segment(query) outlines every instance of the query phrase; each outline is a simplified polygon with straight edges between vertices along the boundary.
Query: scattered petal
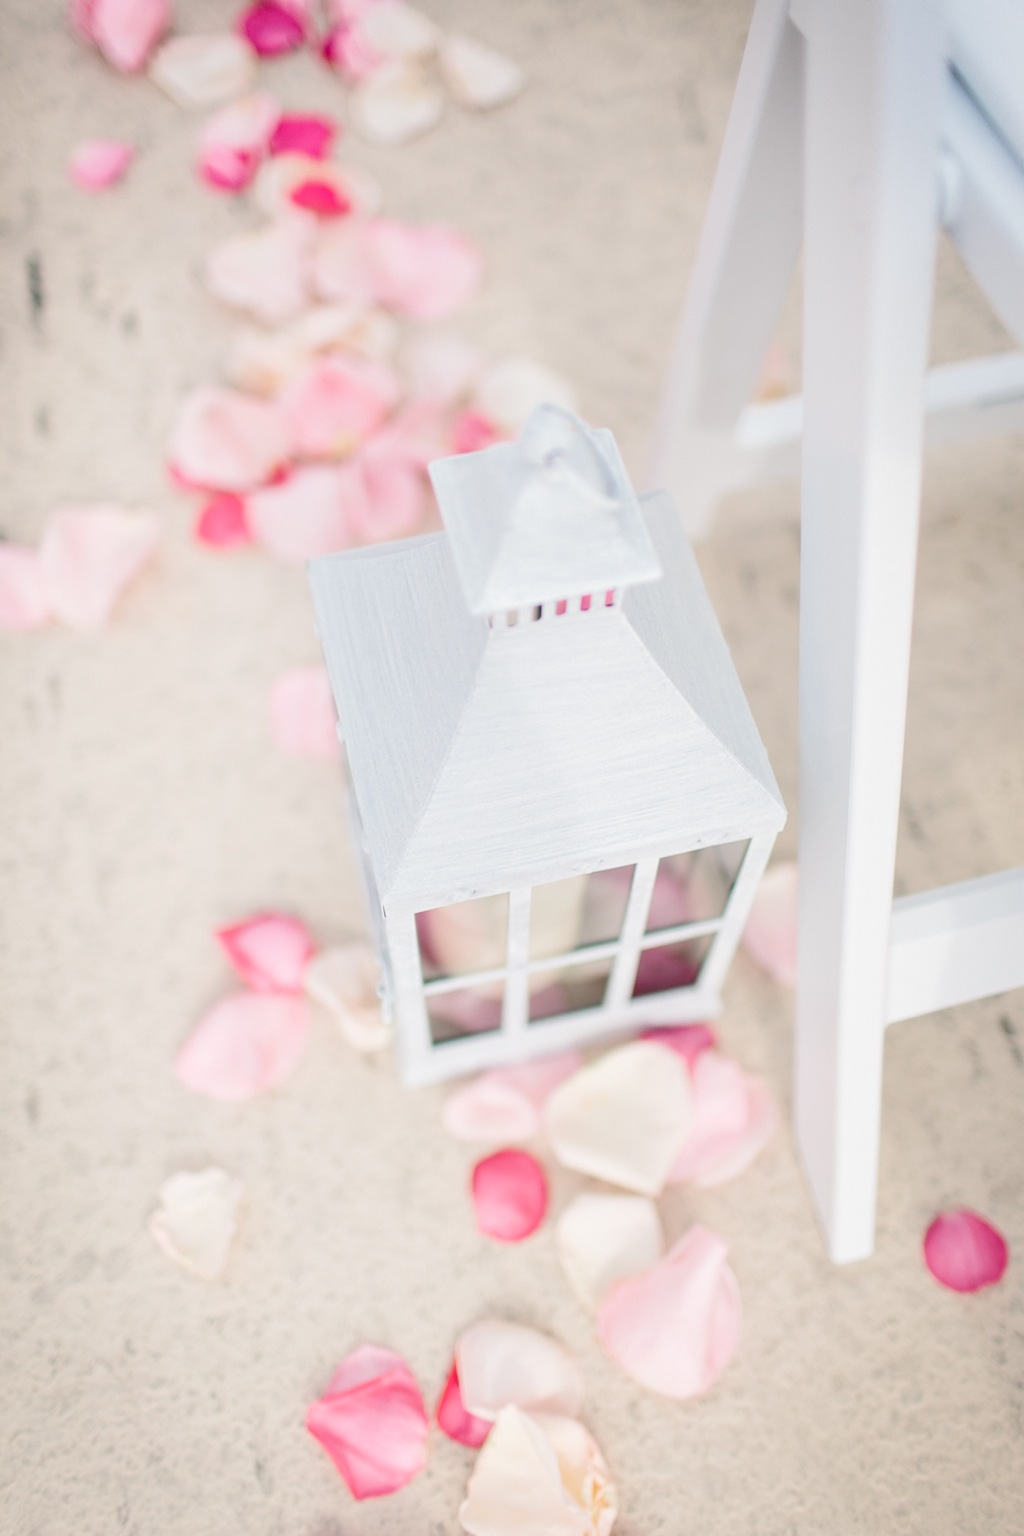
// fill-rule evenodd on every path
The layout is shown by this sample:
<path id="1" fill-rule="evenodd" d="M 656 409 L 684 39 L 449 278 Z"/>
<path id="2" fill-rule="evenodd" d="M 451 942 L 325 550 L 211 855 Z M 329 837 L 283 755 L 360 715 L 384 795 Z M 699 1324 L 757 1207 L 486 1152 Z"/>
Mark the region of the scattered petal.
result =
<path id="1" fill-rule="evenodd" d="M 505 1242 L 518 1242 L 531 1235 L 543 1221 L 548 1206 L 548 1186 L 544 1170 L 536 1159 L 528 1153 L 517 1149 L 503 1149 L 477 1163 L 472 1173 L 472 1192 L 478 1228 L 483 1235 Z"/>
<path id="2" fill-rule="evenodd" d="M 342 458 L 354 452 L 382 423 L 399 398 L 399 383 L 388 365 L 363 359 L 329 356 L 312 361 L 285 389 L 279 399 L 281 413 L 290 435 L 292 454 L 309 458 Z"/>
<path id="3" fill-rule="evenodd" d="M 798 873 L 795 861 L 773 865 L 762 877 L 741 941 L 743 947 L 753 961 L 773 979 L 785 986 L 795 987 L 797 975 L 797 927 Z"/>
<path id="4" fill-rule="evenodd" d="M 225 360 L 224 371 L 231 384 L 264 395 L 276 393 L 317 355 L 340 350 L 383 361 L 394 352 L 396 340 L 396 323 L 391 316 L 363 305 L 350 303 L 313 307 L 283 330 L 271 333 L 255 328 L 245 328 L 235 335 Z"/>
<path id="5" fill-rule="evenodd" d="M 280 220 L 266 227 L 227 238 L 213 248 L 206 263 L 205 278 L 208 289 L 225 303 L 248 312 L 266 324 L 276 325 L 292 319 L 305 308 L 310 299 L 310 268 L 316 222 L 296 211 L 294 218 Z"/>
<path id="6" fill-rule="evenodd" d="M 92 0 L 91 5 L 74 8 L 80 30 L 84 30 L 108 62 L 120 72 L 132 73 L 141 69 L 171 22 L 171 6 L 168 0 Z"/>
<path id="7" fill-rule="evenodd" d="M 299 49 L 305 43 L 305 26 L 293 8 L 270 0 L 259 0 L 243 13 L 238 22 L 239 31 L 259 57 L 275 57 Z"/>
<path id="8" fill-rule="evenodd" d="M 464 35 L 454 34 L 446 38 L 440 50 L 439 61 L 444 82 L 455 101 L 463 106 L 480 110 L 493 109 L 514 99 L 524 88 L 524 75 L 519 66 L 510 58 Z"/>
<path id="9" fill-rule="evenodd" d="M 541 365 L 525 357 L 510 357 L 492 364 L 480 377 L 474 395 L 475 407 L 510 435 L 516 434 L 538 404 L 547 402 L 577 410 L 576 394 L 566 381 Z"/>
<path id="10" fill-rule="evenodd" d="M 356 83 L 367 78 L 380 68 L 385 61 L 383 57 L 369 42 L 360 26 L 347 19 L 337 19 L 329 29 L 323 40 L 321 51 L 325 60 L 349 83 Z"/>
<path id="11" fill-rule="evenodd" d="M 354 1497 L 359 1500 L 393 1493 L 407 1484 L 425 1467 L 428 1423 L 420 1391 L 406 1363 L 394 1352 L 365 1344 L 344 1359 L 323 1396 L 309 1407 L 305 1426 L 330 1455 Z"/>
<path id="12" fill-rule="evenodd" d="M 278 677 L 271 688 L 269 710 L 271 735 L 275 743 L 286 755 L 336 761 L 339 755 L 336 712 L 326 668 L 317 664 L 290 668 Z"/>
<path id="13" fill-rule="evenodd" d="M 533 1416 L 512 1405 L 501 1412 L 477 1458 L 459 1514 L 460 1523 L 469 1536 L 530 1536 L 543 1532 L 545 1536 L 609 1536 L 618 1513 L 617 1496 L 604 1459 L 589 1433 L 570 1417 Z"/>
<path id="14" fill-rule="evenodd" d="M 470 453 L 478 451 L 490 446 L 502 439 L 503 434 L 490 418 L 475 410 L 467 410 L 460 413 L 453 423 L 451 430 L 451 451 L 455 454 Z"/>
<path id="15" fill-rule="evenodd" d="M 307 994 L 330 1012 L 341 1035 L 352 1048 L 363 1054 L 376 1052 L 390 1045 L 391 1030 L 382 1017 L 379 989 L 379 966 L 373 951 L 364 943 L 354 943 L 322 951 L 307 967 L 304 983 Z"/>
<path id="16" fill-rule="evenodd" d="M 437 1424 L 450 1439 L 477 1450 L 486 1439 L 492 1426 L 490 1421 L 476 1417 L 466 1410 L 461 1397 L 457 1366 L 454 1359 L 436 1413 Z"/>
<path id="17" fill-rule="evenodd" d="M 415 62 L 396 61 L 384 65 L 356 86 L 351 95 L 350 108 L 353 125 L 364 138 L 374 143 L 392 146 L 408 142 L 433 128 L 442 119 L 444 108 L 443 92 L 433 79 Z"/>
<path id="18" fill-rule="evenodd" d="M 669 1184 L 689 1180 L 701 1187 L 715 1187 L 745 1170 L 768 1142 L 777 1125 L 777 1113 L 773 1099 L 765 1084 L 713 1049 L 702 1053 L 692 1066 L 693 1119 L 689 1133 L 669 1175 Z"/>
<path id="19" fill-rule="evenodd" d="M 338 130 L 333 120 L 325 115 L 286 113 L 280 117 L 270 140 L 269 151 L 272 156 L 295 152 L 320 161 L 329 155 Z"/>
<path id="20" fill-rule="evenodd" d="M 488 1142 L 518 1142 L 532 1139 L 541 1133 L 541 1110 L 544 1103 L 557 1086 L 578 1071 L 584 1061 L 579 1052 L 569 1051 L 511 1067 L 493 1069 L 453 1092 L 446 1100 L 442 1110 L 442 1122 L 450 1134 L 461 1140 Z"/>
<path id="21" fill-rule="evenodd" d="M 582 1374 L 572 1355 L 559 1342 L 531 1328 L 497 1319 L 485 1319 L 467 1328 L 457 1340 L 455 1354 L 463 1403 L 471 1414 L 492 1421 L 509 1403 L 529 1411 L 577 1416 L 582 1407 L 585 1389 Z"/>
<path id="22" fill-rule="evenodd" d="M 170 461 L 179 480 L 193 487 L 238 492 L 267 483 L 288 459 L 288 436 L 277 407 L 233 390 L 215 386 L 201 386 L 190 393 L 181 404 L 169 446 Z"/>
<path id="23" fill-rule="evenodd" d="M 369 442 L 354 461 L 343 469 L 342 476 L 349 483 L 350 528 L 361 543 L 373 543 L 409 535 L 415 532 L 423 518 L 426 502 L 426 488 L 421 472 L 406 450 L 378 437 Z"/>
<path id="24" fill-rule="evenodd" d="M 342 471 L 335 467 L 315 465 L 300 468 L 282 483 L 254 492 L 247 500 L 247 512 L 254 539 L 267 552 L 285 561 L 301 564 L 309 559 L 349 547 L 353 541 L 352 491 L 341 479 Z"/>
<path id="25" fill-rule="evenodd" d="M 56 510 L 49 519 L 40 546 L 40 562 L 49 605 L 55 617 L 75 629 L 97 630 L 107 621 L 121 592 L 135 578 L 152 556 L 160 539 L 160 520 L 151 512 L 132 512 L 115 505 L 69 506 Z"/>
<path id="26" fill-rule="evenodd" d="M 255 182 L 254 197 L 256 206 L 273 219 L 303 207 L 294 195 L 304 187 L 314 186 L 323 188 L 321 199 L 333 192 L 332 206 L 336 217 L 353 213 L 370 218 L 381 207 L 382 195 L 379 183 L 365 171 L 293 151 L 272 156 L 261 168 Z M 316 215 L 317 210 L 306 208 L 306 212 Z"/>
<path id="27" fill-rule="evenodd" d="M 271 995 L 245 991 L 228 995 L 203 1016 L 183 1045 L 176 1058 L 175 1072 L 181 1082 L 193 1091 L 220 1101 L 242 1101 L 280 1085 L 294 1072 L 304 1052 L 309 1026 L 309 1009 L 304 999 L 288 995 Z"/>
<path id="28" fill-rule="evenodd" d="M 215 931 L 215 935 L 241 979 L 256 992 L 301 994 L 306 969 L 315 952 L 313 942 L 306 926 L 299 919 L 276 913 L 264 913 Z"/>
<path id="29" fill-rule="evenodd" d="M 25 630 L 39 628 L 48 623 L 52 616 L 41 560 L 37 550 L 0 541 L 0 628 L 11 630 Z"/>
<path id="30" fill-rule="evenodd" d="M 252 543 L 252 536 L 248 526 L 244 501 L 234 493 L 226 492 L 215 496 L 204 505 L 200 512 L 193 532 L 198 541 L 212 548 L 223 549 L 237 547 Z"/>
<path id="31" fill-rule="evenodd" d="M 236 1230 L 238 1212 L 243 1193 L 243 1184 L 219 1167 L 210 1167 L 198 1173 L 181 1172 L 167 1179 L 160 1187 L 158 1208 L 149 1219 L 148 1230 L 166 1256 L 186 1270 L 204 1280 L 213 1281 L 221 1278 L 226 1268 L 231 1244 Z"/>
<path id="32" fill-rule="evenodd" d="M 198 166 L 200 176 L 210 185 L 218 189 L 236 192 L 248 186 L 269 150 L 270 140 L 280 116 L 280 105 L 269 93 L 254 93 L 231 103 L 215 114 L 205 125 L 200 136 Z"/>
<path id="33" fill-rule="evenodd" d="M 442 225 L 409 225 L 396 220 L 379 219 L 366 227 L 365 234 L 376 276 L 376 299 L 387 307 L 416 320 L 442 320 L 463 306 L 479 287 L 482 274 L 481 258 L 475 246 L 455 230 Z"/>
<path id="34" fill-rule="evenodd" d="M 427 58 L 435 51 L 440 40 L 439 29 L 429 16 L 402 0 L 379 0 L 363 10 L 360 20 L 361 31 L 373 49 L 386 58 L 401 59 Z"/>
<path id="35" fill-rule="evenodd" d="M 119 182 L 126 173 L 135 155 L 134 145 L 122 141 L 103 139 L 92 139 L 81 142 L 75 149 L 69 163 L 69 175 L 73 183 L 83 190 L 94 191 L 105 189 Z"/>
<path id="36" fill-rule="evenodd" d="M 686 1139 L 693 1114 L 688 1070 L 676 1054 L 651 1041 L 636 1041 L 611 1051 L 590 1063 L 554 1091 L 544 1108 L 544 1126 L 553 1151 L 564 1165 L 645 1195 L 659 1194 Z"/>
<path id="37" fill-rule="evenodd" d="M 929 1226 L 923 1241 L 923 1249 L 926 1265 L 934 1277 L 946 1287 L 961 1293 L 969 1293 L 999 1282 L 1009 1262 L 1009 1250 L 1006 1240 L 996 1228 L 972 1210 L 960 1208 L 941 1213 Z"/>
<path id="38" fill-rule="evenodd" d="M 154 83 L 180 106 L 189 109 L 211 108 L 242 94 L 254 85 L 257 71 L 256 61 L 252 51 L 240 37 L 214 33 L 173 37 L 156 52 L 148 72 Z"/>
<path id="39" fill-rule="evenodd" d="M 413 337 L 402 351 L 402 370 L 410 396 L 433 400 L 443 405 L 454 405 L 466 396 L 482 369 L 484 356 L 480 348 L 459 335 L 432 330 Z"/>
<path id="40" fill-rule="evenodd" d="M 629 1375 L 651 1390 L 679 1400 L 705 1393 L 730 1360 L 740 1339 L 740 1297 L 735 1275 L 726 1261 L 726 1244 L 706 1228 L 696 1224 L 672 1249 L 668 1255 L 643 1273 L 618 1282 L 602 1304 L 597 1315 L 600 1338 L 609 1355 Z"/>
<path id="41" fill-rule="evenodd" d="M 664 1239 L 657 1209 L 652 1201 L 644 1196 L 594 1193 L 581 1193 L 566 1207 L 556 1226 L 556 1247 L 561 1264 L 571 1287 L 589 1311 L 596 1311 L 614 1285 L 620 1280 L 648 1269 L 663 1257 Z"/>
<path id="42" fill-rule="evenodd" d="M 706 1051 L 716 1049 L 718 1039 L 709 1025 L 699 1023 L 670 1026 L 653 1026 L 642 1031 L 639 1038 L 652 1040 L 675 1051 L 692 1068 L 699 1057 Z"/>

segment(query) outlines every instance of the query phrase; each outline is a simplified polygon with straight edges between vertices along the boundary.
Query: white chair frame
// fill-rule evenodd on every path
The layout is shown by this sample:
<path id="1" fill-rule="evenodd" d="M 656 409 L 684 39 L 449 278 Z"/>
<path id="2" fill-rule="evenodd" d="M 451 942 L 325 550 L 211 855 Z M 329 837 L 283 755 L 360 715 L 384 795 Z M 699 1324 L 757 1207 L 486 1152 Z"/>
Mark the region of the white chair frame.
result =
<path id="1" fill-rule="evenodd" d="M 795 1121 L 801 1156 L 832 1258 L 839 1263 L 868 1256 L 874 1241 L 884 1030 L 888 1023 L 1024 985 L 1024 870 L 1016 870 L 893 901 L 893 889 L 924 441 L 955 438 L 1024 426 L 1024 351 L 926 371 L 937 229 L 943 222 L 1003 323 L 1024 348 L 1024 173 L 948 64 L 945 7 L 933 0 L 758 0 L 657 424 L 650 481 L 670 488 L 693 534 L 702 531 L 719 496 L 746 483 L 801 469 L 799 968 L 796 1008 Z M 748 406 L 802 244 L 804 251 L 804 398 Z"/>

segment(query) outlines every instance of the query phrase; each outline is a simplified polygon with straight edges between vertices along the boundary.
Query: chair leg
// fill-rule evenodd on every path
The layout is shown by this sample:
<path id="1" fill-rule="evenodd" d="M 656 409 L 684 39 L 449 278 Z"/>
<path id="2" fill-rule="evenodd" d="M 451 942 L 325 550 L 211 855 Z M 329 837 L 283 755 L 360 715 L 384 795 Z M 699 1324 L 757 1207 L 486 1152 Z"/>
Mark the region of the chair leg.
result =
<path id="1" fill-rule="evenodd" d="M 788 0 L 757 0 L 717 171 L 655 425 L 647 477 L 650 487 L 670 490 L 691 533 L 703 532 L 710 521 L 717 498 L 735 482 L 732 437 L 739 414 L 752 394 L 799 252 L 801 233 L 802 39 L 789 18 Z"/>
<path id="2" fill-rule="evenodd" d="M 853 0 L 815 8 L 808 31 L 806 66 L 804 398 L 800 671 L 800 950 L 796 1029 L 795 1116 L 801 1154 L 832 1257 L 839 1263 L 867 1256 L 873 1248 L 887 967 L 911 632 L 923 437 L 923 409 L 938 203 L 937 170 L 945 70 L 941 7 L 924 0 Z"/>

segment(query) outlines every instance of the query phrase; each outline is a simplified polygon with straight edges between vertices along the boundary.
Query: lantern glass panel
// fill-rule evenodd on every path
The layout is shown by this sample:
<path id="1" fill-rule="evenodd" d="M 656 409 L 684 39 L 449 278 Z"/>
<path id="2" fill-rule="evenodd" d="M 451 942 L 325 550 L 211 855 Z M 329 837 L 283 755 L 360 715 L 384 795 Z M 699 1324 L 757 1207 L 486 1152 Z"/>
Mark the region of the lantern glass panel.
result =
<path id="1" fill-rule="evenodd" d="M 659 863 L 647 921 L 647 933 L 656 932 L 690 923 L 715 919 L 723 914 L 749 843 L 745 841 L 707 847 L 663 858 Z"/>
<path id="2" fill-rule="evenodd" d="M 474 899 L 416 913 L 416 926 L 424 980 L 467 975 L 506 967 L 509 897 L 506 893 Z"/>
<path id="3" fill-rule="evenodd" d="M 633 988 L 633 997 L 640 997 L 695 985 L 712 942 L 712 934 L 691 939 L 677 941 L 671 944 L 651 947 L 642 951 Z"/>
<path id="4" fill-rule="evenodd" d="M 530 973 L 529 1020 L 531 1024 L 564 1014 L 600 1007 L 604 1001 L 613 963 L 610 958 L 581 965 L 574 965 Z"/>
<path id="5" fill-rule="evenodd" d="M 501 1029 L 504 995 L 504 982 L 498 982 L 472 987 L 460 988 L 425 997 L 432 1042 L 436 1045 L 486 1034 L 494 1034 Z"/>
<path id="6" fill-rule="evenodd" d="M 552 957 L 597 944 L 617 941 L 620 936 L 635 866 L 596 871 L 537 886 L 531 894 L 529 957 L 531 961 Z"/>

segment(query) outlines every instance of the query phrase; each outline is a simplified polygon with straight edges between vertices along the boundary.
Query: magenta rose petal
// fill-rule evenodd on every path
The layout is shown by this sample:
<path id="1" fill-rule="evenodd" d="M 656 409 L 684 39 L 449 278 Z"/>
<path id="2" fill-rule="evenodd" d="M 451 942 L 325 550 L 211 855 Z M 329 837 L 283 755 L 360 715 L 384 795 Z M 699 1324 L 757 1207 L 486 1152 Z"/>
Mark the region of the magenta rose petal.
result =
<path id="1" fill-rule="evenodd" d="M 970 1209 L 958 1208 L 939 1214 L 928 1228 L 923 1241 L 925 1263 L 934 1277 L 947 1288 L 963 1293 L 973 1292 L 1000 1281 L 1009 1263 L 1009 1249 L 1006 1240 L 994 1226 Z"/>
<path id="2" fill-rule="evenodd" d="M 428 1422 L 420 1391 L 405 1361 L 392 1351 L 365 1344 L 348 1356 L 332 1377 L 324 1396 L 309 1406 L 305 1425 L 331 1457 L 354 1497 L 359 1500 L 391 1494 L 405 1486 L 425 1467 Z"/>
<path id="3" fill-rule="evenodd" d="M 175 1072 L 181 1082 L 194 1092 L 225 1102 L 246 1100 L 282 1084 L 296 1069 L 304 1051 L 309 1029 L 309 1007 L 304 999 L 288 995 L 266 995 L 246 991 L 228 995 L 203 1016 L 181 1048 L 175 1061 Z"/>
<path id="4" fill-rule="evenodd" d="M 256 992 L 301 994 L 306 969 L 314 953 L 314 946 L 306 926 L 296 918 L 275 913 L 265 913 L 216 931 L 215 936 L 243 981 Z"/>
<path id="5" fill-rule="evenodd" d="M 294 114 L 286 113 L 281 116 L 270 139 L 269 150 L 271 155 L 296 152 L 315 159 L 323 159 L 329 154 L 338 130 L 332 119 L 326 116 L 314 114 Z"/>
<path id="6" fill-rule="evenodd" d="M 492 1427 L 491 1422 L 469 1413 L 462 1400 L 457 1365 L 454 1360 L 436 1412 L 437 1424 L 449 1438 L 470 1448 L 477 1449 L 483 1444 Z"/>
<path id="7" fill-rule="evenodd" d="M 225 492 L 211 498 L 202 508 L 196 520 L 194 534 L 197 541 L 211 548 L 221 549 L 234 548 L 252 543 L 252 536 L 248 526 L 244 499 L 233 493 Z"/>
<path id="8" fill-rule="evenodd" d="M 238 31 L 260 57 L 273 58 L 300 48 L 305 41 L 306 31 L 301 7 L 277 3 L 273 0 L 261 0 L 244 11 L 238 22 Z"/>
<path id="9" fill-rule="evenodd" d="M 472 1173 L 472 1192 L 478 1227 L 482 1234 L 503 1242 L 519 1242 L 532 1234 L 543 1221 L 548 1206 L 548 1187 L 543 1168 L 531 1154 L 517 1149 L 504 1149 L 478 1162 Z"/>

